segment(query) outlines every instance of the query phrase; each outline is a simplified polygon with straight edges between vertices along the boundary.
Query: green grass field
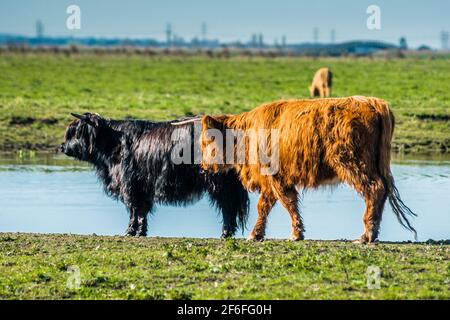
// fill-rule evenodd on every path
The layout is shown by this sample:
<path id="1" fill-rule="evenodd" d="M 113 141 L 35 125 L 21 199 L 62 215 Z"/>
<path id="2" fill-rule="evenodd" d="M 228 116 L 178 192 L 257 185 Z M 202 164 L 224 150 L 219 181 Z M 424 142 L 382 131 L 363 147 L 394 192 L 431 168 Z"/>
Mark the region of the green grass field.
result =
<path id="1" fill-rule="evenodd" d="M 377 245 L 362 246 L 346 242 L 316 241 L 291 242 L 270 240 L 260 243 L 238 240 L 135 238 L 88 236 L 15 234 L 0 234 L 0 299 L 214 299 L 450 299 L 450 243 L 393 244 L 381 243 Z M 369 281 L 374 287 L 368 289 L 366 272 L 370 266 L 379 268 L 381 272 L 380 287 L 376 288 L 376 281 Z M 80 270 L 80 288 L 68 288 L 68 281 L 73 284 L 73 265 Z"/>
<path id="2" fill-rule="evenodd" d="M 55 150 L 62 140 L 66 125 L 71 121 L 70 112 L 96 111 L 108 117 L 121 118 L 128 117 L 161 120 L 201 113 L 236 113 L 251 109 L 262 103 L 284 98 L 304 98 L 308 96 L 308 87 L 316 69 L 328 65 L 335 73 L 334 96 L 364 95 L 381 97 L 389 101 L 397 117 L 398 125 L 394 140 L 395 149 L 410 152 L 432 151 L 447 152 L 450 148 L 450 64 L 448 59 L 400 59 L 396 60 L 346 59 L 332 59 L 282 58 L 274 59 L 252 58 L 213 59 L 203 58 L 171 58 L 163 57 L 75 55 L 70 57 L 59 55 L 5 55 L 0 55 L 0 150 L 8 151 L 24 149 Z"/>

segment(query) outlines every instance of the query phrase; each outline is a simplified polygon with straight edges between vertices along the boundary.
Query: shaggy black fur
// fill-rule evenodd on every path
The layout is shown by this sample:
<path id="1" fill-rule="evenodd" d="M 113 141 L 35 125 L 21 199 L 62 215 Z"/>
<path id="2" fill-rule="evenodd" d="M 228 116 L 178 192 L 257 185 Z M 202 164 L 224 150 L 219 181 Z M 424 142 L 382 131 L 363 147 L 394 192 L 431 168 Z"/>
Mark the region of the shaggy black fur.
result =
<path id="1" fill-rule="evenodd" d="M 121 200 L 128 208 L 130 216 L 129 226 L 125 234 L 135 236 L 145 236 L 147 232 L 147 216 L 154 208 L 154 204 L 179 205 L 184 206 L 199 200 L 204 193 L 208 193 L 211 203 L 220 210 L 223 218 L 223 228 L 222 237 L 232 237 L 239 225 L 243 230 L 248 214 L 249 200 L 247 191 L 243 187 L 236 174 L 232 171 L 225 173 L 215 174 L 203 171 L 198 164 L 185 164 L 175 165 L 171 159 L 171 153 L 176 143 L 192 143 L 194 138 L 193 123 L 173 127 L 170 122 L 154 122 L 138 120 L 112 120 L 103 118 L 96 114 L 86 113 L 82 116 L 73 114 L 77 119 L 72 122 L 67 129 L 64 142 L 60 150 L 68 156 L 93 164 L 99 178 L 102 182 L 106 193 L 113 198 Z M 177 130 L 179 140 L 175 143 L 171 138 L 173 130 Z"/>

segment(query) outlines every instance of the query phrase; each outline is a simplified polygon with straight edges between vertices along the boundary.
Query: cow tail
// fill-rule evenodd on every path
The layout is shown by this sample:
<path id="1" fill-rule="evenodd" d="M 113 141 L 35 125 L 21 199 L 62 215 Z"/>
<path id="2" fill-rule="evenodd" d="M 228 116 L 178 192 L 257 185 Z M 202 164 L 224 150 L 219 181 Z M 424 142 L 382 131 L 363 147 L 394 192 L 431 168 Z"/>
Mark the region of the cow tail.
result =
<path id="1" fill-rule="evenodd" d="M 405 228 L 413 233 L 416 241 L 417 241 L 417 232 L 409 221 L 407 216 L 417 216 L 402 200 L 398 190 L 395 185 L 394 179 L 390 169 L 391 145 L 395 124 L 395 119 L 393 114 L 388 105 L 385 101 L 376 99 L 373 104 L 380 116 L 381 126 L 379 164 L 379 169 L 388 193 L 388 198 L 390 205 L 400 224 Z"/>
<path id="2" fill-rule="evenodd" d="M 239 192 L 240 203 L 237 216 L 238 220 L 237 222 L 239 227 L 240 227 L 243 233 L 246 228 L 246 226 L 249 214 L 250 202 L 248 194 L 248 192 L 244 189 L 236 191 Z"/>

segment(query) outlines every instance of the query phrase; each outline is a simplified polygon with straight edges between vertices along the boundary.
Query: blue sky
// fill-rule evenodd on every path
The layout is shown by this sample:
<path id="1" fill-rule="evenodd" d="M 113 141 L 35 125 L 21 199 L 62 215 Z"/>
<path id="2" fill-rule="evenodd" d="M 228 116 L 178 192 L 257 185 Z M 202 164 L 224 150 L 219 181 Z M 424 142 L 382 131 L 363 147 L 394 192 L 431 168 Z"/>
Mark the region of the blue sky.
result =
<path id="1" fill-rule="evenodd" d="M 39 18 L 44 23 L 46 35 L 59 36 L 63 35 L 117 37 L 150 37 L 164 40 L 165 25 L 170 22 L 176 34 L 187 39 L 200 35 L 201 25 L 204 21 L 207 25 L 209 37 L 227 41 L 236 40 L 248 41 L 253 33 L 263 33 L 266 42 L 271 43 L 285 35 L 289 43 L 312 41 L 314 27 L 319 28 L 319 42 L 329 42 L 331 29 L 336 29 L 336 42 L 357 39 L 367 39 L 382 40 L 397 43 L 400 36 L 405 36 L 412 47 L 422 44 L 440 47 L 439 33 L 443 30 L 450 30 L 450 0 L 323 0 L 319 1 L 287 0 L 229 0 L 225 1 L 209 0 L 130 0 L 126 1 L 100 0 L 0 0 L 0 33 L 9 33 L 31 35 L 35 34 L 35 23 Z M 371 31 L 366 28 L 366 8 L 373 3 L 381 8 L 382 30 Z M 71 4 L 78 4 L 81 9 L 81 30 L 74 31 L 66 29 L 66 8 Z"/>

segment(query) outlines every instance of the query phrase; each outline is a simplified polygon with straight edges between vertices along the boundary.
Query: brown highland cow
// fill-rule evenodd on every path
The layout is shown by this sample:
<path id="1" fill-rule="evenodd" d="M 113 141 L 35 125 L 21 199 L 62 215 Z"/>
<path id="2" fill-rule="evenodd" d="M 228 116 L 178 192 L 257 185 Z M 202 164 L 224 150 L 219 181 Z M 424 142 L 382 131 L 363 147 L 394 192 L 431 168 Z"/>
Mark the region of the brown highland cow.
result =
<path id="1" fill-rule="evenodd" d="M 261 192 L 258 204 L 258 219 L 249 239 L 260 240 L 264 239 L 267 217 L 278 200 L 289 213 L 292 221 L 292 240 L 304 240 L 304 226 L 298 208 L 298 188 L 316 188 L 322 185 L 346 182 L 364 197 L 366 205 L 364 216 L 364 232 L 358 242 L 362 243 L 373 242 L 377 239 L 384 205 L 387 199 L 402 226 L 417 234 L 405 215 L 415 215 L 401 200 L 390 169 L 391 141 L 394 129 L 394 117 L 387 103 L 381 99 L 364 97 L 349 97 L 324 99 L 280 101 L 263 105 L 251 111 L 238 115 L 204 116 L 202 120 L 202 134 L 201 139 L 203 154 L 202 165 L 205 170 L 220 171 L 235 169 L 239 174 L 242 182 L 247 189 Z M 234 159 L 225 159 L 223 150 L 236 149 L 239 144 L 225 139 L 211 139 L 210 131 L 221 132 L 225 138 L 227 129 L 234 131 L 261 129 L 276 129 L 279 140 L 274 144 L 264 140 L 269 153 L 278 151 L 279 167 L 275 174 L 264 174 L 264 163 L 260 162 L 249 163 L 249 144 L 244 143 L 245 160 L 240 163 Z"/>
<path id="2" fill-rule="evenodd" d="M 332 87 L 332 79 L 333 75 L 331 71 L 327 68 L 320 68 L 315 74 L 314 79 L 313 77 L 313 82 L 310 88 L 310 95 L 312 98 L 317 97 L 328 97 L 331 95 Z"/>

